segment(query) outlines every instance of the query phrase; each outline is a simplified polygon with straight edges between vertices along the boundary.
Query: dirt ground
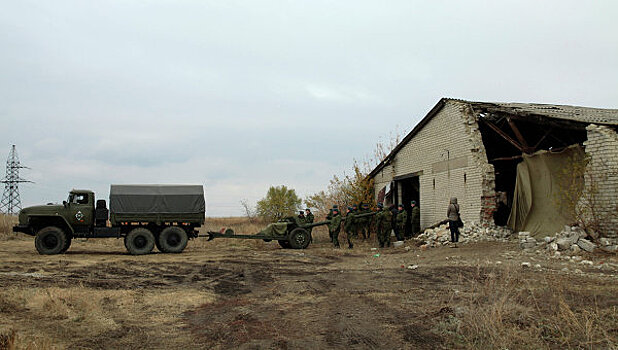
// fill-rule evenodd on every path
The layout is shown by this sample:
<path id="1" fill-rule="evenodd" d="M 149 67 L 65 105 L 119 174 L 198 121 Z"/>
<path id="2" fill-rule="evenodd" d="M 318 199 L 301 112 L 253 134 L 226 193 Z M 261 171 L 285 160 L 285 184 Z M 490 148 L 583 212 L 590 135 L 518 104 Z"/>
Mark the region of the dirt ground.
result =
<path id="1" fill-rule="evenodd" d="M 598 255 L 585 257 L 596 265 L 576 266 L 582 272 L 573 273 L 574 268 L 563 261 L 522 252 L 515 243 L 488 242 L 422 250 L 411 243 L 404 247 L 373 250 L 375 243 L 360 241 L 354 249 L 333 249 L 321 235 L 307 250 L 283 250 L 274 242 L 221 239 L 208 242 L 204 239 L 192 241 L 182 254 L 127 255 L 120 240 L 76 240 L 65 255 L 42 256 L 37 253 L 30 238 L 0 241 L 0 332 L 7 340 L 15 330 L 13 344 L 22 349 L 157 349 L 170 348 L 311 349 L 445 349 L 458 348 L 481 349 L 562 349 L 566 348 L 615 349 L 618 336 L 618 271 L 596 268 L 599 263 L 618 261 L 615 256 Z M 523 261 L 532 263 L 530 268 L 522 268 Z"/>

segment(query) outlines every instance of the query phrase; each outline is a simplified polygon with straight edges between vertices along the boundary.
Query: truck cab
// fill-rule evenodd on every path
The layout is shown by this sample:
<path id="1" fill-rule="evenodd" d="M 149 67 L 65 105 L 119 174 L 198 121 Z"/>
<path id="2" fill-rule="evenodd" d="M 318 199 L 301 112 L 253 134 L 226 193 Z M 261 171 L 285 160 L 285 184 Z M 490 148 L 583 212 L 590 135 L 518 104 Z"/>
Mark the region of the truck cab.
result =
<path id="1" fill-rule="evenodd" d="M 67 201 L 63 202 L 64 210 L 64 216 L 67 220 L 69 225 L 73 228 L 74 233 L 81 234 L 86 234 L 91 233 L 94 225 L 95 209 L 95 201 L 94 192 L 87 190 L 74 190 L 69 193 Z"/>

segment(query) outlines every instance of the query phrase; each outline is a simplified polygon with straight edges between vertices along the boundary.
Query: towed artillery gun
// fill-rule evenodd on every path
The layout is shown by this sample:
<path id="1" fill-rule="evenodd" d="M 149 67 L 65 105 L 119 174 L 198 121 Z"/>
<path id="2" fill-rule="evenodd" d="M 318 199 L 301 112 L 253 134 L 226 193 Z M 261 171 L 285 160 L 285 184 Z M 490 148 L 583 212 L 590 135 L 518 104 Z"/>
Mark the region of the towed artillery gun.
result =
<path id="1" fill-rule="evenodd" d="M 247 239 L 261 239 L 267 242 L 276 240 L 283 249 L 306 249 L 311 242 L 310 228 L 331 224 L 331 219 L 313 223 L 302 223 L 295 217 L 288 217 L 278 222 L 269 224 L 269 225 L 256 234 L 237 234 L 231 229 L 222 229 L 222 232 L 218 232 L 208 231 L 208 241 L 218 238 Z M 361 218 L 373 216 L 376 212 L 372 212 L 356 215 L 355 218 Z M 342 222 L 345 221 L 346 217 L 342 217 Z"/>

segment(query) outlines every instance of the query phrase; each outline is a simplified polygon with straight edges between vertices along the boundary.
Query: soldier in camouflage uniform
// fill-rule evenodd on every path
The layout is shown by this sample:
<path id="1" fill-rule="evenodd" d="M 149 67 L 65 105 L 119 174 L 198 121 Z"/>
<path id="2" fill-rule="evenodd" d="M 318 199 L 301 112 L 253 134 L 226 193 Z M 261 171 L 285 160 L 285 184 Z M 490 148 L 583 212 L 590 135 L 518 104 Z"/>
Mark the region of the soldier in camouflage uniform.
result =
<path id="1" fill-rule="evenodd" d="M 418 235 L 420 231 L 420 210 L 416 202 L 417 201 L 412 201 L 411 204 L 412 209 L 411 210 L 411 215 L 410 219 L 411 227 L 411 236 L 413 237 Z"/>
<path id="2" fill-rule="evenodd" d="M 345 219 L 344 225 L 344 229 L 346 233 L 349 246 L 349 250 L 353 248 L 353 244 L 352 240 L 357 237 L 356 225 L 355 224 L 356 219 L 355 218 L 356 212 L 353 207 L 348 207 L 348 210 Z"/>
<path id="3" fill-rule="evenodd" d="M 332 216 L 330 224 L 328 225 L 329 229 L 329 234 L 331 237 L 333 244 L 335 248 L 339 248 L 340 247 L 338 239 L 339 233 L 340 233 L 341 225 L 342 218 L 337 208 L 333 208 Z"/>
<path id="4" fill-rule="evenodd" d="M 378 202 L 378 211 L 375 216 L 379 245 L 382 249 L 385 245 L 390 247 L 390 238 L 392 218 L 392 214 L 390 210 L 384 210 L 382 204 Z"/>
<path id="5" fill-rule="evenodd" d="M 329 208 L 329 212 L 326 217 L 326 220 L 331 220 L 333 216 L 333 211 L 339 207 L 337 205 L 333 205 L 333 206 L 330 210 Z M 332 235 L 329 230 L 330 241 L 333 242 L 333 238 Z"/>
<path id="6" fill-rule="evenodd" d="M 371 220 L 371 216 L 366 216 L 368 217 L 358 218 L 356 221 L 358 226 L 358 230 L 359 230 L 364 240 L 370 238 L 370 229 L 369 231 Z M 371 211 L 368 204 L 361 204 L 361 209 L 358 214 L 364 214 L 371 213 Z"/>
<path id="7" fill-rule="evenodd" d="M 404 209 L 403 205 L 401 203 L 398 207 L 398 210 L 396 220 L 396 225 L 398 233 L 397 237 L 399 241 L 404 239 L 405 230 L 405 226 L 407 221 L 407 213 Z"/>

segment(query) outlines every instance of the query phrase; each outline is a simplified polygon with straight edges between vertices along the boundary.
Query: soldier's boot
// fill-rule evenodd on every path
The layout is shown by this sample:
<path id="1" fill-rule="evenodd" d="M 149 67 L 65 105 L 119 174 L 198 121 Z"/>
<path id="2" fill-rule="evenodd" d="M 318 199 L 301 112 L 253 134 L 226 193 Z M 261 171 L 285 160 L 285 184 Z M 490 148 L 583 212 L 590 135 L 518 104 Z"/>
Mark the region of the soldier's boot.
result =
<path id="1" fill-rule="evenodd" d="M 353 249 L 354 245 L 351 243 L 349 243 L 349 247 L 347 248 L 352 249 Z"/>

